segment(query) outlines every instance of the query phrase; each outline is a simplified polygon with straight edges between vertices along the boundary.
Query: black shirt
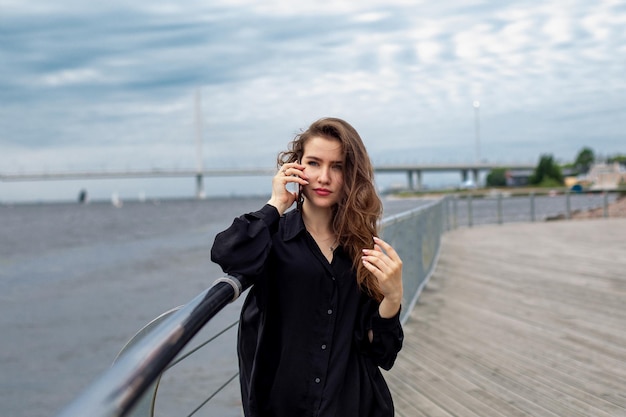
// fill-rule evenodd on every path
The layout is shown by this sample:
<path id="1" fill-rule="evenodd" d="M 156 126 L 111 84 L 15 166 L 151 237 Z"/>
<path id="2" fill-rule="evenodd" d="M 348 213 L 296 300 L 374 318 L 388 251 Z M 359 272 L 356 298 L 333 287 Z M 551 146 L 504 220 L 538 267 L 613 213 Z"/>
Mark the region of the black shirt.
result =
<path id="1" fill-rule="evenodd" d="M 247 417 L 298 417 L 302 416 L 339 417 L 392 417 L 394 413 L 392 399 L 379 367 L 390 370 L 402 345 L 403 333 L 399 318 L 383 319 L 378 314 L 378 303 L 358 288 L 351 258 L 340 247 L 336 249 L 331 264 L 324 256 L 312 237 L 306 230 L 299 211 L 293 210 L 281 217 L 273 206 L 267 205 L 259 211 L 236 218 L 230 228 L 217 235 L 211 252 L 212 260 L 220 265 L 226 273 L 246 275 L 253 278 L 254 283 L 243 305 L 239 327 L 238 344 L 241 389 L 244 412 Z M 368 332 L 373 329 L 373 342 L 369 341 Z"/>

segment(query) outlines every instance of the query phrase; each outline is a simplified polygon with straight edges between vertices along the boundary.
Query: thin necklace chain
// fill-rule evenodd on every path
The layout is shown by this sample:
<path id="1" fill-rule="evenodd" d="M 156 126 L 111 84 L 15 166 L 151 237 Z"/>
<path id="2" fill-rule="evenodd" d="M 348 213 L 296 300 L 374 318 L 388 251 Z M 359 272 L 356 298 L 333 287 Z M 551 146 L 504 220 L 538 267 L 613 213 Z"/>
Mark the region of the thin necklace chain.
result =
<path id="1" fill-rule="evenodd" d="M 325 239 L 320 239 L 320 242 L 325 243 L 331 239 L 334 239 L 332 243 L 329 247 L 329 248 L 332 253 L 337 247 L 338 241 L 338 237 L 334 234 L 333 234 Z M 307 227 L 306 226 L 306 221 L 305 223 L 303 218 L 303 221 L 308 232 L 314 239 L 317 243 L 316 235 Z"/>
<path id="2" fill-rule="evenodd" d="M 325 244 L 327 242 L 331 239 L 334 239 L 329 247 L 330 251 L 333 252 L 337 248 L 338 238 L 334 235 L 332 235 L 325 239 L 319 239 L 320 242 Z M 315 238 L 315 234 L 310 231 L 307 230 L 312 237 L 316 240 L 317 243 L 318 239 Z"/>

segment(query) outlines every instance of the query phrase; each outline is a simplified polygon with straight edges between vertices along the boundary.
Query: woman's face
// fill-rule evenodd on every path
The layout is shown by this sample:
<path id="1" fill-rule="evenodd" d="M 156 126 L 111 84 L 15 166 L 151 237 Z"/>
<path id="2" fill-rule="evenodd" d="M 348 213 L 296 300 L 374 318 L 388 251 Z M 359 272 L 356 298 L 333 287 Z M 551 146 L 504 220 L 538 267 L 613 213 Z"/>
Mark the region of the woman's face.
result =
<path id="1" fill-rule="evenodd" d="M 320 208 L 330 208 L 339 202 L 343 195 L 343 183 L 344 179 L 343 174 L 344 165 L 342 144 L 336 139 L 330 139 L 319 136 L 314 136 L 307 140 L 304 146 L 301 163 L 305 166 L 304 172 L 308 177 L 309 184 L 303 187 L 303 192 L 307 201 L 314 206 Z"/>

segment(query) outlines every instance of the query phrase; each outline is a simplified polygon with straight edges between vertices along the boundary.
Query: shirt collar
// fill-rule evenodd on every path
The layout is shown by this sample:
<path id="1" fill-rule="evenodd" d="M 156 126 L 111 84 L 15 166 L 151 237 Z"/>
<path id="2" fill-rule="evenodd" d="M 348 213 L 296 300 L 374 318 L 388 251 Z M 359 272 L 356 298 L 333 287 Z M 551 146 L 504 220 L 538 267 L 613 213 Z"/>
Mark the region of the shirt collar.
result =
<path id="1" fill-rule="evenodd" d="M 302 216 L 300 210 L 295 209 L 288 212 L 284 215 L 284 219 L 283 240 L 286 241 L 293 239 L 306 229 L 303 221 Z"/>

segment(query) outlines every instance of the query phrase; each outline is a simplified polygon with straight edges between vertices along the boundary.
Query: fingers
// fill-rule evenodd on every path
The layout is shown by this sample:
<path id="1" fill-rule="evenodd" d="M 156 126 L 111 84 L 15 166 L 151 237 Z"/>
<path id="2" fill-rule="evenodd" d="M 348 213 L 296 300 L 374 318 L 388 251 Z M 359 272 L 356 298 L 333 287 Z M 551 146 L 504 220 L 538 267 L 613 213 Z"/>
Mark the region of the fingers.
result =
<path id="1" fill-rule="evenodd" d="M 402 261 L 393 247 L 382 240 L 378 238 L 374 238 L 375 244 L 373 249 L 363 249 L 362 261 L 364 265 L 378 280 L 384 294 L 398 292 L 401 287 L 402 273 Z"/>
<path id="2" fill-rule="evenodd" d="M 375 248 L 376 249 L 364 249 L 362 259 L 366 267 L 371 266 L 375 269 L 385 274 L 391 273 L 394 265 L 390 258 L 380 250 Z"/>
<path id="3" fill-rule="evenodd" d="M 390 273 L 402 267 L 402 262 L 399 256 L 392 246 L 381 239 L 375 237 L 374 240 L 375 244 L 373 249 L 363 249 L 363 261 L 368 263 L 374 265 L 383 272 Z"/>
<path id="4" fill-rule="evenodd" d="M 281 168 L 276 175 L 276 179 L 283 184 L 292 183 L 297 183 L 301 185 L 309 185 L 308 176 L 304 172 L 305 166 L 297 163 L 285 163 Z"/>
<path id="5" fill-rule="evenodd" d="M 381 239 L 377 237 L 374 237 L 374 241 L 376 245 L 382 248 L 389 256 L 391 258 L 397 261 L 401 261 L 399 256 L 393 247 L 386 242 Z"/>
<path id="6" fill-rule="evenodd" d="M 297 163 L 287 163 L 282 166 L 277 175 L 288 176 L 297 176 L 305 179 L 309 177 L 304 173 L 305 165 Z"/>
<path id="7" fill-rule="evenodd" d="M 296 163 L 288 163 L 283 165 L 273 178 L 272 183 L 272 195 L 268 203 L 276 207 L 281 215 L 295 202 L 299 193 L 290 191 L 287 187 L 288 184 L 293 183 L 305 186 L 309 184 L 307 180 L 308 176 L 303 171 L 306 166 Z"/>

